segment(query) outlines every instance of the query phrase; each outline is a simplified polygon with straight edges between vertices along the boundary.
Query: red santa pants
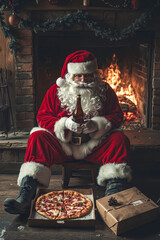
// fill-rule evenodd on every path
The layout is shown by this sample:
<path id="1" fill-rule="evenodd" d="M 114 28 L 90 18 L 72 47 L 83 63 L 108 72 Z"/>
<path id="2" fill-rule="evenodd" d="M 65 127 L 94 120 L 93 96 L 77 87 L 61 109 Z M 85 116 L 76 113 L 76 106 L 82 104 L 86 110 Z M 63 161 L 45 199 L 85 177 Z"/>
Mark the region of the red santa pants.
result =
<path id="1" fill-rule="evenodd" d="M 25 158 L 24 162 L 35 162 L 40 163 L 49 168 L 54 164 L 60 164 L 66 161 L 72 161 L 74 157 L 67 156 L 63 150 L 60 144 L 55 136 L 45 131 L 37 131 L 31 134 L 28 141 Z M 128 138 L 121 132 L 114 132 L 107 137 L 102 143 L 93 149 L 91 154 L 84 158 L 84 160 L 102 165 L 104 165 L 107 163 L 129 163 L 129 158 L 130 144 Z"/>

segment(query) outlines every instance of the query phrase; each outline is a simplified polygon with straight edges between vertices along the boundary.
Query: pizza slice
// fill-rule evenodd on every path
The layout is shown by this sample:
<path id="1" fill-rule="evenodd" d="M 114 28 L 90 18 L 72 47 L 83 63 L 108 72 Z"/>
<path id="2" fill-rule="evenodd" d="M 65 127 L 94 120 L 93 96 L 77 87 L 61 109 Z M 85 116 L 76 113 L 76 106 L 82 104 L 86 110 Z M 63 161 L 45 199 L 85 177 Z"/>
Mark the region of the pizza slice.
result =
<path id="1" fill-rule="evenodd" d="M 56 219 L 62 216 L 64 217 L 65 216 L 66 218 L 66 212 L 64 207 L 63 196 L 63 191 L 54 191 L 46 194 L 44 194 L 38 198 L 36 202 L 36 206 L 35 207 L 37 212 L 46 217 L 52 219 Z"/>
<path id="2" fill-rule="evenodd" d="M 75 191 L 64 191 L 64 203 L 68 218 L 72 218 L 81 217 L 88 214 L 90 211 L 92 207 L 92 204 L 90 199 L 82 194 Z"/>

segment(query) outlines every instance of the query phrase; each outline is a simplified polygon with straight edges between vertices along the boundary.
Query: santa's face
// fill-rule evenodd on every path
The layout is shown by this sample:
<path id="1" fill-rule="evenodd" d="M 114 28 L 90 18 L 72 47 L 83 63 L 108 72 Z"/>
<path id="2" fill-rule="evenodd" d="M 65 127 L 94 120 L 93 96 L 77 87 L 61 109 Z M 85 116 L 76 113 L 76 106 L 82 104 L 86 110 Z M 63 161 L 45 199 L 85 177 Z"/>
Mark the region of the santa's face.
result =
<path id="1" fill-rule="evenodd" d="M 73 77 L 73 81 L 77 82 L 81 82 L 84 83 L 82 82 L 86 83 L 85 82 L 89 83 L 94 81 L 94 73 L 90 73 L 88 74 L 74 74 Z"/>
<path id="2" fill-rule="evenodd" d="M 66 108 L 71 114 L 74 110 L 76 105 L 77 95 L 81 94 L 81 101 L 83 110 L 86 115 L 96 115 L 98 114 L 98 110 L 101 108 L 102 104 L 101 100 L 105 95 L 102 87 L 102 83 L 96 73 L 82 74 L 71 74 L 67 73 L 65 77 L 66 81 L 65 85 L 61 87 L 58 91 L 58 95 L 61 102 L 62 107 L 66 107 Z"/>
<path id="3" fill-rule="evenodd" d="M 84 91 L 88 89 L 92 90 L 91 89 L 91 87 L 93 92 L 93 89 L 96 85 L 97 75 L 94 71 L 93 73 L 85 74 L 69 74 L 71 73 L 66 74 L 66 85 L 69 84 L 70 88 L 74 88 L 71 90 L 75 91 L 75 94 L 77 94 L 77 91 Z"/>

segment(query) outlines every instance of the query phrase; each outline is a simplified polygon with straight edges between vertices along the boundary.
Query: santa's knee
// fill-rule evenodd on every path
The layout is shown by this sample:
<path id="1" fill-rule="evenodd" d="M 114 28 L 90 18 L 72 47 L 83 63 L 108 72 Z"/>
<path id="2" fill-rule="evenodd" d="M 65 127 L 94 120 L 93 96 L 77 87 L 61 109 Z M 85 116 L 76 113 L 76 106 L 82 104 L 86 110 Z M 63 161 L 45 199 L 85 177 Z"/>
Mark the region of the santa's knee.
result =
<path id="1" fill-rule="evenodd" d="M 46 132 L 42 130 L 38 130 L 36 131 L 31 131 L 29 139 L 30 138 L 37 140 L 36 139 L 38 138 L 39 139 L 44 137 L 46 133 L 44 133 Z"/>
<path id="2" fill-rule="evenodd" d="M 40 130 L 35 131 L 31 132 L 31 133 L 28 140 L 28 146 L 29 144 L 34 145 L 38 144 L 36 143 L 40 144 L 40 145 L 45 143 L 46 145 L 50 140 L 50 138 L 49 138 L 51 134 L 46 131 Z"/>
<path id="3" fill-rule="evenodd" d="M 130 147 L 130 142 L 127 136 L 122 132 L 115 132 L 113 133 L 112 133 L 110 137 L 112 144 L 117 145 L 115 146 L 119 146 L 126 145 L 128 147 Z"/>

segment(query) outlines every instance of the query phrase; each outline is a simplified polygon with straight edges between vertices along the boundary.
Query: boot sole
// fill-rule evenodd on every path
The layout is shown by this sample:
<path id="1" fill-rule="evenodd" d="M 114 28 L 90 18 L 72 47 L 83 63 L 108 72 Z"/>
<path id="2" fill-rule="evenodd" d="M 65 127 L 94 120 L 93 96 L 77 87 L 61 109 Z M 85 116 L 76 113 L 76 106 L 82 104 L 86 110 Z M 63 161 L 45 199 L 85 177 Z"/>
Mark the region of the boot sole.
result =
<path id="1" fill-rule="evenodd" d="M 16 214 L 14 215 L 19 214 L 24 214 L 21 212 L 17 211 L 17 209 L 13 209 L 5 207 L 4 210 L 9 213 L 12 214 Z"/>
<path id="2" fill-rule="evenodd" d="M 4 203 L 5 211 L 11 214 L 24 214 L 29 211 L 29 207 L 25 207 L 24 209 L 24 206 L 23 206 L 18 202 L 14 199 L 6 199 Z"/>

